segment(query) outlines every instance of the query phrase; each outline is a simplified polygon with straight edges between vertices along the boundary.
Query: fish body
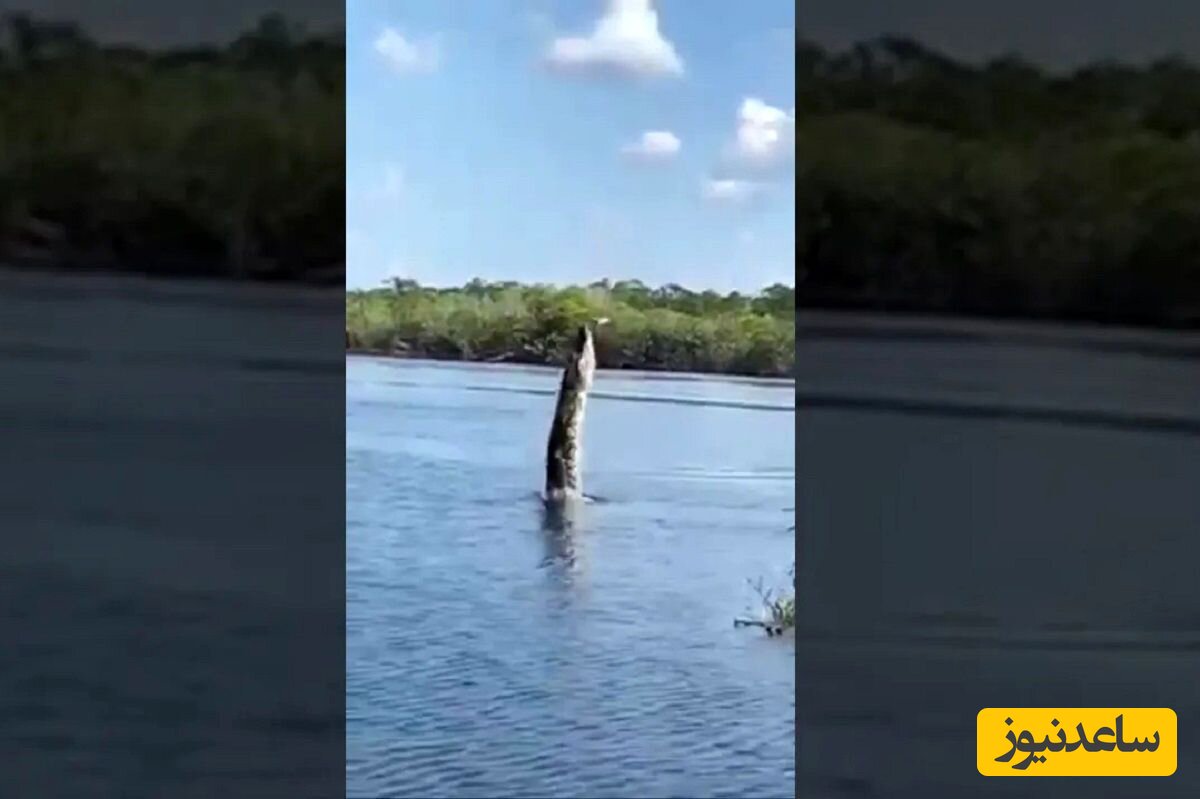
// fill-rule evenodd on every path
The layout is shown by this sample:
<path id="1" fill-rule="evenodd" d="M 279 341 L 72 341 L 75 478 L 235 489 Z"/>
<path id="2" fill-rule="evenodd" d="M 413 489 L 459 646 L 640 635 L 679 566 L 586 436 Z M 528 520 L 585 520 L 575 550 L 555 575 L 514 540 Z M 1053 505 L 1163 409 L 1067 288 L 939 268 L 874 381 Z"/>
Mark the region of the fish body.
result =
<path id="1" fill-rule="evenodd" d="M 588 392 L 592 386 L 596 364 L 593 334 L 589 325 L 582 325 L 577 331 L 570 356 L 563 372 L 547 446 L 545 492 L 545 499 L 556 500 L 571 497 L 582 497 L 582 447 L 583 427 Z"/>

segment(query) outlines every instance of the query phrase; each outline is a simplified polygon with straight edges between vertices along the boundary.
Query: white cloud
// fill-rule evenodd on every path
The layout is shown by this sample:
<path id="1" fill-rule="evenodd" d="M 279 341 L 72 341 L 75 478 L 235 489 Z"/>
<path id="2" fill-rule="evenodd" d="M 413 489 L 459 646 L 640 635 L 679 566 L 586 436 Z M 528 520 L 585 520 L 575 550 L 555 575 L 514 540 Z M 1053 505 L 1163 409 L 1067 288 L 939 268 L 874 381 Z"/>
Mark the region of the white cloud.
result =
<path id="1" fill-rule="evenodd" d="M 735 136 L 725 150 L 711 178 L 704 183 L 702 193 L 705 199 L 728 204 L 740 204 L 759 197 L 775 185 L 786 181 L 794 163 L 795 133 L 795 107 L 787 110 L 772 106 L 757 97 L 745 97 L 738 108 Z"/>
<path id="2" fill-rule="evenodd" d="M 401 74 L 432 72 L 437 68 L 440 62 L 440 49 L 435 38 L 429 38 L 418 40 L 410 40 L 393 28 L 389 27 L 383 30 L 375 40 L 373 46 L 375 51 L 387 61 L 395 71 Z"/>
<path id="3" fill-rule="evenodd" d="M 553 40 L 546 57 L 550 65 L 563 71 L 591 73 L 613 73 L 631 77 L 682 76 L 684 65 L 673 44 L 664 38 L 659 28 L 659 20 L 650 0 L 606 0 L 606 10 L 588 36 L 563 36 Z"/>
<path id="4" fill-rule="evenodd" d="M 770 167 L 786 162 L 794 156 L 795 136 L 795 119 L 794 108 L 786 111 L 770 105 L 758 98 L 746 97 L 739 108 L 736 136 L 730 152 L 734 160 L 749 167 Z"/>
<path id="5" fill-rule="evenodd" d="M 753 181 L 737 179 L 710 179 L 705 181 L 702 186 L 702 195 L 704 199 L 717 203 L 734 204 L 740 204 L 748 201 L 758 196 L 763 191 L 763 185 Z"/>
<path id="6" fill-rule="evenodd" d="M 631 159 L 640 161 L 653 162 L 660 162 L 672 159 L 681 150 L 681 141 L 676 135 L 669 131 L 645 131 L 638 140 L 622 147 L 621 153 Z"/>

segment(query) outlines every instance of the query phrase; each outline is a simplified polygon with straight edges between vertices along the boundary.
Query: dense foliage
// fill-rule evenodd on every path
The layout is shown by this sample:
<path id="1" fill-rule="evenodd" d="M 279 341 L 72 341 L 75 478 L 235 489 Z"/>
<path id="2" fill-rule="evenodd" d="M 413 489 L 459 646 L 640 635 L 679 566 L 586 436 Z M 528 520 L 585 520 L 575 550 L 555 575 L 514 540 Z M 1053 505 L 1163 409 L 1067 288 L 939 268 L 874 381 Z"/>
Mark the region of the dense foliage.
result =
<path id="1" fill-rule="evenodd" d="M 1104 63 L 1057 75 L 1010 57 L 977 67 L 955 62 L 908 40 L 887 38 L 834 54 L 801 41 L 797 56 L 797 239 L 801 305 L 1091 319 L 1165 325 L 1200 324 L 1200 69 L 1173 58 L 1144 67 Z"/>
<path id="2" fill-rule="evenodd" d="M 98 266 L 162 273 L 187 273 L 308 279 L 321 274 L 340 283 L 344 272 L 344 45 L 341 37 L 306 37 L 277 17 L 270 17 L 226 47 L 155 52 L 95 44 L 71 24 L 40 22 L 12 13 L 3 20 L 0 55 L 0 252 L 7 261 Z"/>
<path id="3" fill-rule="evenodd" d="M 368 291 L 350 291 L 347 296 L 347 345 L 352 348 L 401 353 L 434 358 L 545 363 L 557 362 L 575 324 L 602 316 L 612 321 L 599 329 L 596 345 L 600 367 L 727 373 L 766 376 L 791 375 L 795 353 L 795 300 L 793 288 L 776 284 L 753 296 L 690 291 L 675 284 L 652 290 L 636 280 L 616 282 L 603 281 L 584 287 L 525 286 L 514 283 L 486 283 L 476 279 L 462 288 L 438 289 L 423 287 L 412 281 L 396 280 L 390 286 Z"/>

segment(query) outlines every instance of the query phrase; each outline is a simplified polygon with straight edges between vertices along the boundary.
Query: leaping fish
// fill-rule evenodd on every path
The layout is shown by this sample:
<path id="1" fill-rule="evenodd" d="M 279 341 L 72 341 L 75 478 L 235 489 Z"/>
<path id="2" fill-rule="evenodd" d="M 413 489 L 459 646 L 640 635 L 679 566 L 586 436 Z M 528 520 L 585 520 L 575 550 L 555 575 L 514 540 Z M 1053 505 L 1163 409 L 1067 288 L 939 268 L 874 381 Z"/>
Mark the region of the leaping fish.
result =
<path id="1" fill-rule="evenodd" d="M 584 324 L 578 328 L 570 355 L 563 374 L 547 446 L 545 496 L 546 500 L 560 500 L 569 497 L 581 498 L 583 494 L 581 473 L 583 425 L 587 396 L 593 382 L 596 363 L 592 325 Z M 594 321 L 595 326 L 607 323 L 607 319 L 601 318 Z"/>

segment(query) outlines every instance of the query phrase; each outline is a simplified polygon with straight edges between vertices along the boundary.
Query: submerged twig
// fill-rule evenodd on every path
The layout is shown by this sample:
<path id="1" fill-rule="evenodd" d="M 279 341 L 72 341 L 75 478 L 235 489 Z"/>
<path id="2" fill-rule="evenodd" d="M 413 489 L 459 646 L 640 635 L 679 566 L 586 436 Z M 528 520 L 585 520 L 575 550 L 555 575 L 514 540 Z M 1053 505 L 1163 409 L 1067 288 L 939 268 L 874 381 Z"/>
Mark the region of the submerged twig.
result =
<path id="1" fill-rule="evenodd" d="M 734 618 L 734 627 L 753 626 L 763 628 L 769 637 L 773 637 L 777 635 L 783 635 L 786 627 L 766 622 L 759 620 Z"/>
<path id="2" fill-rule="evenodd" d="M 764 588 L 761 577 L 757 582 L 747 582 L 758 595 L 765 611 L 766 620 L 735 618 L 734 627 L 755 626 L 765 629 L 769 636 L 782 635 L 784 631 L 795 626 L 795 596 L 785 594 L 775 598 L 773 589 Z M 794 562 L 788 572 L 793 580 L 793 588 L 795 583 Z"/>

